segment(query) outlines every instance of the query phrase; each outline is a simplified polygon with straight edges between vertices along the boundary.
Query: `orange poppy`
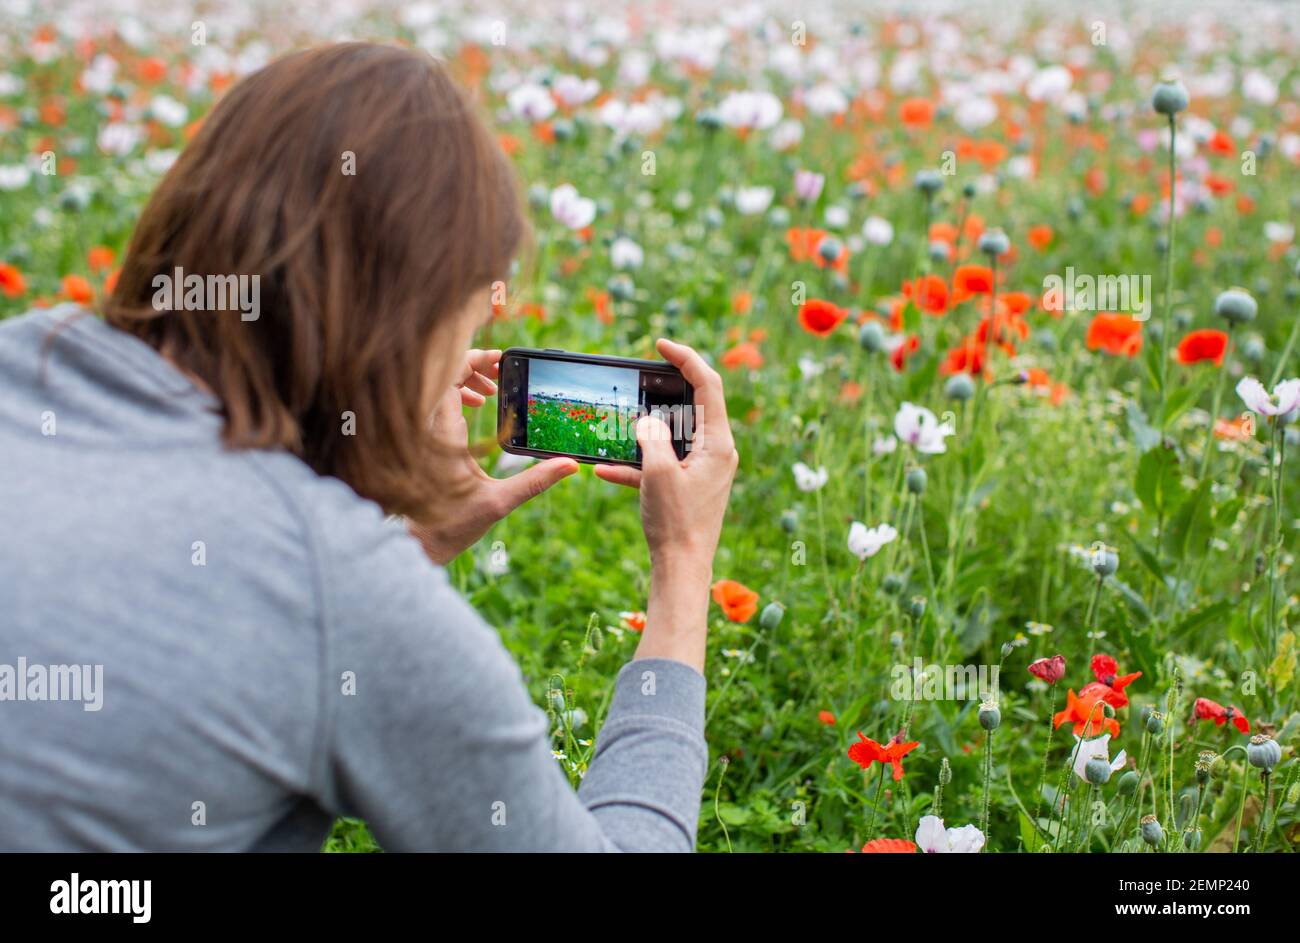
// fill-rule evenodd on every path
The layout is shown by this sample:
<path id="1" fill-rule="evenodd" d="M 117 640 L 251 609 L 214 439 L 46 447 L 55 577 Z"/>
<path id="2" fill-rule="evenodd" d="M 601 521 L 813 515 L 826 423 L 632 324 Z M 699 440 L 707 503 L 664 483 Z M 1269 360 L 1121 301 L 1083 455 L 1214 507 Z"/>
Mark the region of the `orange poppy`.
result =
<path id="1" fill-rule="evenodd" d="M 791 227 L 785 234 L 791 260 L 796 262 L 812 260 L 816 255 L 818 246 L 827 234 L 823 229 Z"/>
<path id="2" fill-rule="evenodd" d="M 920 98 L 909 98 L 901 102 L 899 106 L 899 117 L 903 124 L 912 127 L 919 127 L 928 126 L 933 120 L 935 108 L 933 102 L 928 99 Z"/>
<path id="3" fill-rule="evenodd" d="M 811 299 L 800 306 L 798 313 L 799 323 L 806 331 L 819 337 L 827 337 L 840 325 L 847 316 L 847 311 L 832 303 L 821 299 Z"/>
<path id="4" fill-rule="evenodd" d="M 917 846 L 912 842 L 904 839 L 888 838 L 880 838 L 867 842 L 862 849 L 862 853 L 905 853 L 912 854 L 917 852 Z"/>
<path id="5" fill-rule="evenodd" d="M 902 731 L 889 740 L 886 745 L 882 745 L 858 731 L 859 742 L 853 743 L 848 750 L 848 757 L 865 770 L 876 762 L 891 765 L 893 772 L 893 779 L 897 781 L 903 778 L 904 772 L 901 759 L 919 745 L 919 741 L 903 742 Z"/>
<path id="6" fill-rule="evenodd" d="M 953 304 L 959 303 L 978 294 L 988 294 L 993 290 L 994 284 L 992 269 L 988 266 L 976 265 L 963 265 L 957 267 L 953 274 Z"/>
<path id="7" fill-rule="evenodd" d="M 1089 350 L 1101 349 L 1113 355 L 1132 357 L 1142 350 L 1142 323 L 1127 315 L 1108 313 L 1099 313 L 1092 319 L 1087 332 L 1086 345 Z"/>
<path id="8" fill-rule="evenodd" d="M 1213 434 L 1217 439 L 1242 442 L 1252 440 L 1254 433 L 1254 421 L 1252 415 L 1247 414 L 1235 419 L 1217 419 L 1214 425 Z"/>
<path id="9" fill-rule="evenodd" d="M 745 623 L 757 612 L 758 594 L 737 581 L 731 580 L 721 580 L 712 585 L 712 598 L 720 605 L 729 621 Z"/>
<path id="10" fill-rule="evenodd" d="M 115 255 L 112 249 L 98 244 L 87 251 L 87 263 L 91 270 L 97 272 L 111 267 L 115 259 Z"/>
<path id="11" fill-rule="evenodd" d="M 910 356 L 918 351 L 920 346 L 920 338 L 915 335 L 908 335 L 895 349 L 890 355 L 891 364 L 897 372 L 903 372 Z"/>
<path id="12" fill-rule="evenodd" d="M 1031 246 L 1040 252 L 1046 250 L 1050 245 L 1054 238 L 1054 233 L 1051 226 L 1043 224 L 1031 227 L 1026 233 L 1026 237 Z"/>
<path id="13" fill-rule="evenodd" d="M 1053 717 L 1054 728 L 1058 728 L 1067 722 L 1073 722 L 1073 731 L 1076 736 L 1096 737 L 1104 730 L 1114 736 L 1119 736 L 1120 728 L 1117 720 L 1105 716 L 1104 709 L 1098 706 L 1103 699 L 1100 695 L 1087 699 L 1080 699 L 1072 688 L 1067 693 L 1067 707 Z M 1085 726 L 1088 732 L 1084 734 Z"/>
<path id="14" fill-rule="evenodd" d="M 1209 361 L 1216 366 L 1221 366 L 1227 349 L 1228 335 L 1223 331 L 1215 329 L 1201 329 L 1190 332 L 1179 343 L 1177 349 L 1177 359 L 1182 364 L 1192 364 Z"/>
<path id="15" fill-rule="evenodd" d="M 1096 654 L 1091 661 L 1091 668 L 1097 680 L 1086 685 L 1079 691 L 1079 697 L 1084 700 L 1092 700 L 1099 697 L 1114 708 L 1126 707 L 1129 703 L 1123 689 L 1142 675 L 1141 671 L 1122 676 L 1118 674 L 1118 664 L 1112 656 L 1104 654 Z"/>
<path id="16" fill-rule="evenodd" d="M 747 341 L 734 346 L 722 355 L 721 362 L 724 367 L 731 370 L 742 368 L 753 369 L 758 369 L 762 367 L 764 362 L 761 352 L 755 343 Z"/>
<path id="17" fill-rule="evenodd" d="M 92 302 L 94 297 L 94 291 L 88 280 L 80 275 L 71 274 L 63 277 L 62 282 L 63 293 L 68 299 L 81 304 L 88 304 Z"/>
<path id="18" fill-rule="evenodd" d="M 967 373 L 974 377 L 980 376 L 984 373 L 986 350 L 985 345 L 974 336 L 966 336 L 960 344 L 948 351 L 939 369 L 943 375 L 952 375 L 960 373 Z"/>
<path id="19" fill-rule="evenodd" d="M 818 714 L 818 719 L 820 723 L 828 726 L 832 726 L 836 724 L 836 717 L 831 711 L 825 710 L 821 710 Z"/>
<path id="20" fill-rule="evenodd" d="M 26 281 L 20 270 L 8 263 L 0 263 L 0 292 L 11 298 L 17 297 L 27 291 Z"/>
<path id="21" fill-rule="evenodd" d="M 732 307 L 736 314 L 748 314 L 752 307 L 753 297 L 751 292 L 747 290 L 741 290 L 734 293 L 732 297 Z"/>
<path id="22" fill-rule="evenodd" d="M 934 274 L 918 277 L 914 282 L 905 282 L 902 286 L 902 293 L 904 297 L 913 301 L 922 311 L 935 316 L 942 315 L 948 308 L 948 286 L 943 278 Z"/>

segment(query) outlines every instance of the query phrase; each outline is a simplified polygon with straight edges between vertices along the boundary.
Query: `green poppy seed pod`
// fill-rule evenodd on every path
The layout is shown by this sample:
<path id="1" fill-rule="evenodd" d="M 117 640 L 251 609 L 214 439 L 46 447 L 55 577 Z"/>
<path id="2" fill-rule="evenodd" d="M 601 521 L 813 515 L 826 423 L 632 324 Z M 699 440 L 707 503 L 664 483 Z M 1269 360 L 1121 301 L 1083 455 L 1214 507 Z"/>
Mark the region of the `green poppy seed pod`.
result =
<path id="1" fill-rule="evenodd" d="M 1187 330 L 1191 326 L 1192 320 L 1192 316 L 1190 312 L 1185 309 L 1180 309 L 1175 311 L 1173 317 L 1175 326 L 1178 330 L 1183 331 Z"/>
<path id="2" fill-rule="evenodd" d="M 794 533 L 798 526 L 799 520 L 797 512 L 790 510 L 782 511 L 780 518 L 780 527 L 788 534 Z"/>
<path id="3" fill-rule="evenodd" d="M 788 209 L 781 206 L 771 208 L 767 218 L 770 225 L 778 229 L 786 229 L 790 224 L 791 217 Z"/>
<path id="4" fill-rule="evenodd" d="M 1106 784 L 1109 780 L 1112 772 L 1109 761 L 1103 757 L 1097 756 L 1088 760 L 1085 766 L 1085 780 L 1096 787 Z"/>
<path id="5" fill-rule="evenodd" d="M 1251 739 L 1246 749 L 1248 762 L 1254 767 L 1270 773 L 1281 761 L 1281 749 L 1276 741 L 1262 734 L 1256 734 Z"/>
<path id="6" fill-rule="evenodd" d="M 1010 248 L 1010 241 L 1006 234 L 1000 229 L 992 229 L 984 232 L 980 237 L 977 244 L 980 252 L 991 257 L 997 257 L 1005 254 Z"/>
<path id="7" fill-rule="evenodd" d="M 1262 337 L 1256 334 L 1252 334 L 1246 339 L 1241 348 L 1243 356 L 1247 360 L 1253 364 L 1258 364 L 1264 359 L 1267 349 Z"/>
<path id="8" fill-rule="evenodd" d="M 967 199 L 973 199 L 977 193 L 975 185 L 971 182 L 968 182 L 963 185 L 962 190 L 963 197 Z"/>
<path id="9" fill-rule="evenodd" d="M 1067 202 L 1066 209 L 1067 215 L 1071 221 L 1076 221 L 1083 216 L 1085 209 L 1083 202 L 1077 198 L 1072 198 Z"/>
<path id="10" fill-rule="evenodd" d="M 1218 755 L 1212 751 L 1201 751 L 1195 763 L 1195 777 L 1198 785 L 1204 786 L 1210 781 L 1213 765 Z"/>
<path id="11" fill-rule="evenodd" d="M 1267 278 L 1261 277 L 1254 282 L 1254 294 L 1262 296 L 1267 296 L 1271 291 L 1271 283 Z"/>
<path id="12" fill-rule="evenodd" d="M 1183 833 L 1182 838 L 1184 846 L 1187 850 L 1195 852 L 1199 849 L 1201 842 L 1201 834 L 1200 830 L 1188 830 Z"/>
<path id="13" fill-rule="evenodd" d="M 620 274 L 610 278 L 607 283 L 607 289 L 612 297 L 618 300 L 630 300 L 635 294 L 635 284 L 631 278 L 625 274 Z"/>
<path id="14" fill-rule="evenodd" d="M 914 467 L 907 472 L 906 477 L 906 484 L 909 492 L 916 495 L 922 495 L 925 490 L 927 482 L 927 476 L 925 470 L 919 467 Z"/>
<path id="15" fill-rule="evenodd" d="M 864 322 L 859 330 L 858 341 L 862 348 L 873 353 L 881 352 L 885 346 L 885 334 L 879 322 L 869 320 Z"/>
<path id="16" fill-rule="evenodd" d="M 1140 779 L 1139 774 L 1134 770 L 1127 770 L 1119 779 L 1117 785 L 1117 791 L 1120 796 L 1130 796 L 1136 792 Z"/>
<path id="17" fill-rule="evenodd" d="M 1152 98 L 1152 107 L 1158 113 L 1171 117 L 1188 108 L 1189 101 L 1188 91 L 1178 79 L 1169 79 L 1159 82 L 1154 88 Z"/>
<path id="18" fill-rule="evenodd" d="M 1236 324 L 1247 323 L 1255 319 L 1258 312 L 1258 306 L 1256 300 L 1243 288 L 1233 288 L 1220 293 L 1217 297 L 1214 304 L 1214 313 Z"/>
<path id="19" fill-rule="evenodd" d="M 991 701 L 986 701 L 981 704 L 978 714 L 979 725 L 985 730 L 990 732 L 996 729 L 1000 724 L 1001 717 L 999 708 L 995 702 Z"/>
<path id="20" fill-rule="evenodd" d="M 842 250 L 842 243 L 837 239 L 829 236 L 822 239 L 818 246 L 818 252 L 822 259 L 827 262 L 833 262 L 840 257 Z"/>
<path id="21" fill-rule="evenodd" d="M 573 138 L 575 133 L 575 127 L 572 121 L 565 119 L 560 119 L 552 122 L 552 130 L 556 140 L 562 142 L 567 141 Z"/>
<path id="22" fill-rule="evenodd" d="M 1146 815 L 1141 819 L 1140 828 L 1140 833 L 1144 842 L 1151 846 L 1159 846 L 1163 841 L 1163 830 L 1156 816 L 1152 815 Z"/>
<path id="23" fill-rule="evenodd" d="M 770 631 L 776 629 L 782 622 L 785 611 L 784 607 L 780 604 L 776 602 L 771 602 L 762 611 L 760 618 L 760 624 L 762 628 Z"/>
<path id="24" fill-rule="evenodd" d="M 952 776 L 952 770 L 947 758 L 943 757 L 939 772 L 939 780 L 940 784 L 946 786 L 951 782 Z"/>
<path id="25" fill-rule="evenodd" d="M 901 591 L 903 584 L 901 578 L 895 574 L 887 574 L 882 582 L 882 587 L 887 594 L 891 595 L 895 595 Z"/>
<path id="26" fill-rule="evenodd" d="M 528 195 L 528 202 L 531 208 L 536 209 L 541 209 L 545 208 L 549 205 L 550 195 L 550 191 L 546 186 L 539 184 L 534 184 L 529 188 Z"/>
<path id="27" fill-rule="evenodd" d="M 1154 736 L 1159 736 L 1163 733 L 1165 724 L 1163 715 L 1153 711 L 1147 719 L 1145 723 L 1145 727 L 1148 733 Z"/>
<path id="28" fill-rule="evenodd" d="M 915 188 L 930 198 L 941 189 L 943 184 L 941 175 L 933 169 L 922 169 L 916 173 L 913 181 Z"/>
<path id="29" fill-rule="evenodd" d="M 722 121 L 720 115 L 715 111 L 711 109 L 705 109 L 698 113 L 696 120 L 699 126 L 708 131 L 715 131 L 722 126 Z"/>
<path id="30" fill-rule="evenodd" d="M 971 399 L 975 392 L 975 383 L 967 373 L 956 373 L 946 381 L 944 389 L 945 395 L 950 399 L 963 402 Z"/>
<path id="31" fill-rule="evenodd" d="M 1109 547 L 1100 547 L 1093 551 L 1091 558 L 1091 565 L 1094 573 L 1098 576 L 1104 578 L 1112 575 L 1118 570 L 1118 554 Z"/>
<path id="32" fill-rule="evenodd" d="M 1102 702 L 1102 712 L 1104 717 L 1109 718 L 1114 718 L 1116 714 L 1115 708 L 1108 702 Z"/>
<path id="33" fill-rule="evenodd" d="M 913 596 L 909 602 L 908 610 L 913 619 L 919 619 L 925 614 L 927 602 L 924 596 Z"/>
<path id="34" fill-rule="evenodd" d="M 937 262 L 942 262 L 948 260 L 949 250 L 949 245 L 945 242 L 936 240 L 929 243 L 928 254 L 931 260 Z"/>
<path id="35" fill-rule="evenodd" d="M 1144 705 L 1139 712 L 1139 720 L 1144 725 L 1154 712 L 1154 708 L 1150 705 Z"/>

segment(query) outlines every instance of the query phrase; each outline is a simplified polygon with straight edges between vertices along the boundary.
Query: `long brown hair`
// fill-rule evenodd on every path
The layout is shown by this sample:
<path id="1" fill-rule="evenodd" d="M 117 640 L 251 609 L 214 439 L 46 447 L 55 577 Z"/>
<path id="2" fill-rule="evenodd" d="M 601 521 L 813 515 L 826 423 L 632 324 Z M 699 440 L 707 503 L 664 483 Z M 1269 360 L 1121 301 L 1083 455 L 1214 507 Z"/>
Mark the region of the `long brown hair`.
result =
<path id="1" fill-rule="evenodd" d="M 428 357 L 436 351 L 441 325 L 477 292 L 504 278 L 525 231 L 515 179 L 504 154 L 445 70 L 425 53 L 377 44 L 344 43 L 292 54 L 243 79 L 218 103 L 156 189 L 135 228 L 118 280 L 102 311 L 108 323 L 139 336 L 210 387 L 223 405 L 225 442 L 230 448 L 289 449 L 322 474 L 337 476 L 389 512 L 420 516 L 440 492 L 427 473 L 433 445 L 427 431 Z M 155 303 L 155 277 L 176 271 L 201 277 L 258 276 L 260 310 L 256 320 L 242 320 L 240 311 L 159 310 Z"/>

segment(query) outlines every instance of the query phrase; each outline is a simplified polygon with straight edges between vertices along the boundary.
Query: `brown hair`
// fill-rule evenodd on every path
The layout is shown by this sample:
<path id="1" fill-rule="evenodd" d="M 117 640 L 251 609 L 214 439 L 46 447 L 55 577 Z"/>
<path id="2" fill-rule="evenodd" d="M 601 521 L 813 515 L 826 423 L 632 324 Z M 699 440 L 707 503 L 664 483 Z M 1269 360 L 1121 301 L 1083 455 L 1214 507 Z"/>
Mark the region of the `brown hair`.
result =
<path id="1" fill-rule="evenodd" d="M 347 42 L 290 55 L 241 80 L 215 107 L 153 194 L 136 226 L 115 288 L 102 309 L 108 322 L 143 339 L 211 388 L 223 405 L 225 443 L 231 448 L 289 449 L 321 474 L 336 476 L 389 512 L 420 516 L 440 493 L 428 470 L 433 445 L 427 426 L 428 361 L 446 318 L 495 280 L 504 278 L 525 231 L 514 175 L 502 151 L 444 69 L 425 53 L 382 45 Z M 157 310 L 154 278 L 179 268 L 187 276 L 259 276 L 260 315 L 243 321 L 239 311 Z M 345 410 L 355 414 L 355 433 L 342 435 Z M 450 350 L 441 383 L 451 383 Z M 350 151 L 356 173 L 345 173 Z"/>

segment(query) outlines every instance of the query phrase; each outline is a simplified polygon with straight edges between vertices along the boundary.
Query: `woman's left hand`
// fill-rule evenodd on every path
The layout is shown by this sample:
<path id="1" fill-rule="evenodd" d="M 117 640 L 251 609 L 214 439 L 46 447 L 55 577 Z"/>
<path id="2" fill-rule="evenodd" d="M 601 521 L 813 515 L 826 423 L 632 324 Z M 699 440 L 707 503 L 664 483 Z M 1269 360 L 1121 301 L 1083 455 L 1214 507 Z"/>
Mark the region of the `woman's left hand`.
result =
<path id="1" fill-rule="evenodd" d="M 432 510 L 428 520 L 411 521 L 410 528 L 434 563 L 445 564 L 480 539 L 489 528 L 519 506 L 579 469 L 577 461 L 561 457 L 539 462 L 506 479 L 495 479 L 486 473 L 469 451 L 467 426 L 461 406 L 482 407 L 497 391 L 496 381 L 502 351 L 470 349 L 459 379 L 440 399 L 432 419 L 431 430 L 439 445 L 435 466 L 428 471 L 446 486 L 446 493 L 453 498 L 446 506 Z"/>

